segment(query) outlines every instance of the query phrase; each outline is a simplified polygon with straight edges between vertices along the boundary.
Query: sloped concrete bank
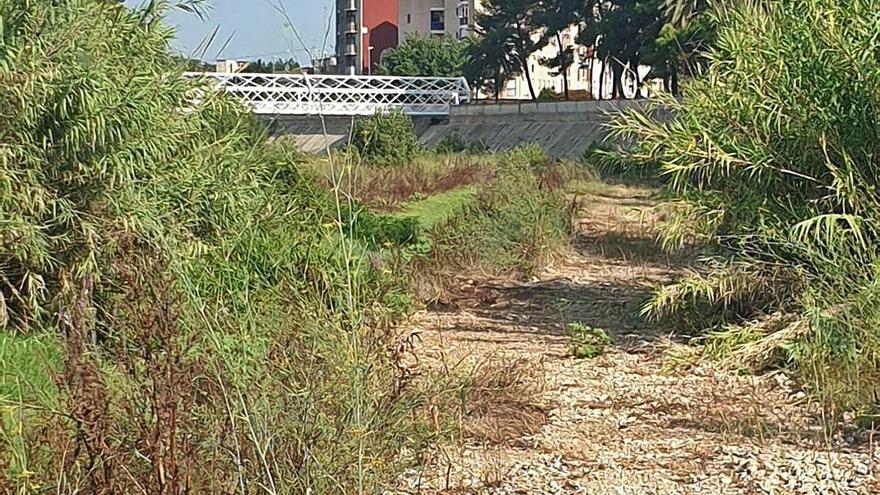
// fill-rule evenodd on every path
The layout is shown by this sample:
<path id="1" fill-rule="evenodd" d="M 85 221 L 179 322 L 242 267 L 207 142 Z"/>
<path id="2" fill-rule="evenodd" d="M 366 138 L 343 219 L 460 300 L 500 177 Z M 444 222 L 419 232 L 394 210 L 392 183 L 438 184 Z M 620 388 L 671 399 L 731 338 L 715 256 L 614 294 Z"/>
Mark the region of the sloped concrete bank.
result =
<path id="1" fill-rule="evenodd" d="M 494 151 L 508 150 L 523 144 L 537 144 L 552 156 L 560 158 L 578 158 L 593 144 L 602 142 L 608 138 L 607 124 L 613 115 L 630 108 L 644 109 L 645 101 L 622 100 L 618 101 L 553 102 L 470 105 L 453 108 L 447 124 L 429 126 L 420 135 L 420 141 L 427 146 L 434 146 L 448 136 L 458 135 L 467 143 L 480 143 L 485 147 Z"/>
<path id="2" fill-rule="evenodd" d="M 320 153 L 325 152 L 327 148 L 334 149 L 345 146 L 349 141 L 356 117 L 346 116 L 295 116 L 279 115 L 275 116 L 259 116 L 267 125 L 269 133 L 272 139 L 284 138 L 293 140 L 300 149 L 309 153 Z M 413 119 L 414 129 L 417 136 L 423 135 L 430 126 L 438 124 L 438 119 L 420 117 Z"/>
<path id="3" fill-rule="evenodd" d="M 283 138 L 293 140 L 300 149 L 309 153 L 318 153 L 323 152 L 328 148 L 338 147 L 348 142 L 352 127 L 355 119 L 349 116 L 326 116 L 322 118 L 318 116 L 280 116 L 260 116 L 268 126 L 270 136 L 274 139 Z"/>
<path id="4" fill-rule="evenodd" d="M 552 156 L 560 158 L 580 158 L 592 144 L 603 142 L 608 138 L 607 124 L 613 115 L 630 108 L 642 109 L 646 105 L 643 100 L 622 100 L 614 101 L 476 104 L 454 107 L 448 119 L 414 118 L 415 131 L 423 145 L 432 147 L 448 136 L 457 135 L 467 144 L 478 143 L 491 151 L 505 151 L 523 144 L 537 144 Z M 293 139 L 303 151 L 315 153 L 345 145 L 348 141 L 354 121 L 353 117 L 341 116 L 274 116 L 265 118 L 273 138 L 285 137 Z"/>

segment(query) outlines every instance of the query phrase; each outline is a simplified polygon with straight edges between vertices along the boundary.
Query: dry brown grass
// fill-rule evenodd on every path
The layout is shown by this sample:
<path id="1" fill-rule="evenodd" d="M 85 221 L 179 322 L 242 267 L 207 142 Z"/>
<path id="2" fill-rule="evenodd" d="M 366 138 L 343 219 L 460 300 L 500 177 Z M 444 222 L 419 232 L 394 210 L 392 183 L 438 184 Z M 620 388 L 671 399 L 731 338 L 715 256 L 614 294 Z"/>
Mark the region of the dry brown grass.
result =
<path id="1" fill-rule="evenodd" d="M 489 488 L 500 487 L 504 482 L 507 476 L 507 467 L 504 461 L 498 453 L 494 451 L 488 451 L 486 457 L 482 472 L 480 474 L 480 480 L 484 486 Z"/>
<path id="2" fill-rule="evenodd" d="M 355 173 L 351 174 L 350 183 L 344 185 L 347 192 L 374 211 L 389 211 L 418 195 L 426 197 L 470 185 L 488 183 L 492 177 L 492 162 L 487 158 L 463 155 L 446 155 L 432 156 L 417 157 L 413 163 L 401 166 L 378 166 L 358 165 Z M 321 163 L 313 164 L 319 179 L 324 182 L 326 187 L 331 188 L 333 181 L 329 176 L 330 170 Z"/>
<path id="3" fill-rule="evenodd" d="M 532 361 L 520 358 L 509 360 L 495 359 L 482 364 L 476 369 L 471 377 L 465 407 L 465 413 L 462 423 L 464 436 L 473 441 L 497 444 L 512 442 L 538 432 L 547 418 L 542 402 L 545 385 L 544 370 Z"/>

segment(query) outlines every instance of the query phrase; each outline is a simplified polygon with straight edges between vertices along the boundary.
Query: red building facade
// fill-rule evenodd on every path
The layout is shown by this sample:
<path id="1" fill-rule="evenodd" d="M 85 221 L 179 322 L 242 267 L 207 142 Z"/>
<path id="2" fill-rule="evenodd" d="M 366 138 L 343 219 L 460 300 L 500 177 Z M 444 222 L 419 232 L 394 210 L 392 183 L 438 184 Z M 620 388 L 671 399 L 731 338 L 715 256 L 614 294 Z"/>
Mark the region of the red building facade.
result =
<path id="1" fill-rule="evenodd" d="M 336 0 L 336 30 L 337 34 L 336 51 L 339 74 L 350 75 L 371 75 L 378 65 L 385 50 L 397 46 L 398 42 L 398 0 Z"/>
<path id="2" fill-rule="evenodd" d="M 362 49 L 360 56 L 362 63 L 362 74 L 372 74 L 380 62 L 382 53 L 389 48 L 397 47 L 398 41 L 398 0 L 362 0 L 362 23 L 363 29 L 362 34 L 363 38 L 361 43 Z"/>

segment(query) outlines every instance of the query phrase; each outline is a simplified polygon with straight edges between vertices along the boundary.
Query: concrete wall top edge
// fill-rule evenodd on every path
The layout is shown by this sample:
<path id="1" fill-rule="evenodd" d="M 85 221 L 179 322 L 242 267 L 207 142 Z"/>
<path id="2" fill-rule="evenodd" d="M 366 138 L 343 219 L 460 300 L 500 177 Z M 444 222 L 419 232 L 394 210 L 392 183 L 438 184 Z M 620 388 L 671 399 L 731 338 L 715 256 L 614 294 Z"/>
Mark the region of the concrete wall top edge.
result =
<path id="1" fill-rule="evenodd" d="M 487 104 L 474 104 L 452 107 L 451 116 L 507 115 L 526 114 L 580 113 L 601 112 L 612 112 L 632 108 L 643 108 L 648 100 L 602 100 L 600 101 L 560 102 L 534 102 Z"/>

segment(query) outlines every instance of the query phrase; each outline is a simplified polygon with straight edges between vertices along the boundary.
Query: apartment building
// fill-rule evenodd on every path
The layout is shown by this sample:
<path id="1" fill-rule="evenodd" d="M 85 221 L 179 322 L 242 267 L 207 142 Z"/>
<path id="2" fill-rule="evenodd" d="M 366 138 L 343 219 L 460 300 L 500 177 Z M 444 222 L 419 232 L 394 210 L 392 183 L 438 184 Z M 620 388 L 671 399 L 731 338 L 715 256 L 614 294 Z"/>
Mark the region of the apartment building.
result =
<path id="1" fill-rule="evenodd" d="M 544 90 L 549 90 L 559 94 L 563 94 L 565 81 L 561 74 L 555 74 L 554 70 L 543 64 L 542 60 L 556 57 L 561 50 L 574 48 L 574 63 L 567 70 L 569 92 L 580 93 L 589 92 L 592 86 L 592 72 L 590 62 L 593 53 L 588 48 L 577 44 L 578 28 L 572 25 L 560 35 L 560 39 L 552 38 L 546 46 L 531 56 L 528 61 L 528 67 L 535 93 L 539 94 Z M 523 100 L 532 98 L 526 77 L 522 74 L 508 81 L 503 92 L 500 96 L 505 99 L 512 99 Z M 536 40 L 541 36 L 538 32 L 532 35 Z"/>
<path id="2" fill-rule="evenodd" d="M 347 75 L 370 75 L 378 65 L 384 50 L 397 46 L 398 40 L 398 3 L 394 0 L 336 0 L 336 60 L 339 73 Z"/>
<path id="3" fill-rule="evenodd" d="M 433 35 L 445 35 L 461 39 L 465 38 L 473 31 L 474 19 L 474 14 L 479 6 L 481 0 L 399 0 L 399 24 L 401 40 L 410 34 Z"/>

